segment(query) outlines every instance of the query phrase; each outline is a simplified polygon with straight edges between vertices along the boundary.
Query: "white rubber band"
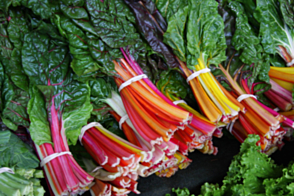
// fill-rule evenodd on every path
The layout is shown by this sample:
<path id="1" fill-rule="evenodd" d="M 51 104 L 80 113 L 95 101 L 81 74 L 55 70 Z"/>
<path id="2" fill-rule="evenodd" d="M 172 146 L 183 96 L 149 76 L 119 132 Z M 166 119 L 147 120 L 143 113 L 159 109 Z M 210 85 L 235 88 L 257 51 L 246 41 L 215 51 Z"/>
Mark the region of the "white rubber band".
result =
<path id="1" fill-rule="evenodd" d="M 292 61 L 288 63 L 287 62 L 287 66 L 292 66 L 294 63 L 294 59 L 292 59 Z"/>
<path id="2" fill-rule="evenodd" d="M 139 75 L 132 78 L 126 81 L 122 84 L 120 86 L 118 90 L 119 92 L 124 88 L 132 83 L 140 80 L 144 78 L 148 78 L 146 74 L 141 74 L 143 75 Z"/>
<path id="3" fill-rule="evenodd" d="M 92 122 L 82 127 L 81 132 L 79 136 L 79 140 L 81 144 L 82 146 L 83 144 L 82 143 L 82 139 L 84 135 L 87 130 L 93 127 L 99 126 L 103 126 L 99 123 L 97 122 Z"/>
<path id="4" fill-rule="evenodd" d="M 104 168 L 100 166 L 97 166 L 96 168 L 91 171 L 91 173 L 93 173 L 99 170 L 100 169 Z"/>
<path id="5" fill-rule="evenodd" d="M 245 99 L 247 98 L 251 98 L 249 97 L 256 99 L 257 99 L 255 95 L 249 94 L 243 94 L 241 95 L 237 98 L 238 103 L 239 102 L 240 102 Z"/>
<path id="6" fill-rule="evenodd" d="M 3 167 L 1 168 L 0 169 L 0 174 L 3 173 L 7 172 L 8 173 L 14 174 L 13 170 L 7 167 Z"/>
<path id="7" fill-rule="evenodd" d="M 122 124 L 129 118 L 127 114 L 122 117 L 121 118 L 119 122 L 119 127 L 122 131 Z"/>
<path id="8" fill-rule="evenodd" d="M 188 84 L 190 80 L 194 79 L 194 78 L 199 76 L 200 74 L 209 72 L 212 71 L 208 68 L 204 68 L 204 69 L 197 71 L 192 74 L 186 79 L 186 80 Z"/>
<path id="9" fill-rule="evenodd" d="M 60 156 L 66 155 L 69 154 L 67 155 L 72 155 L 71 152 L 67 151 L 64 152 L 56 153 L 50 155 L 46 157 L 40 162 L 40 166 L 43 167 L 49 162 L 54 159 Z"/>
<path id="10" fill-rule="evenodd" d="M 178 101 L 174 101 L 173 104 L 177 105 L 181 103 L 188 104 L 183 100 L 176 100 Z"/>
<path id="11" fill-rule="evenodd" d="M 273 109 L 273 110 L 277 112 L 281 110 L 277 107 Z"/>
<path id="12" fill-rule="evenodd" d="M 232 123 L 227 124 L 226 128 L 232 135 L 232 129 L 235 122 L 230 122 Z"/>

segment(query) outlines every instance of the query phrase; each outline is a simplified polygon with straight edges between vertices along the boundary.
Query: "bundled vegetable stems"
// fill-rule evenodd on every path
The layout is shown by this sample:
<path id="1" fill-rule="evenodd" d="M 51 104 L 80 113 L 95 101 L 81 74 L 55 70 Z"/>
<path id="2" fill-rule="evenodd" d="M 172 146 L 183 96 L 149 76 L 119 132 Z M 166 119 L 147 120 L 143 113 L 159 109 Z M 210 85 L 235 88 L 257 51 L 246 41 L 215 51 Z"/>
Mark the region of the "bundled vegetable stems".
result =
<path id="1" fill-rule="evenodd" d="M 157 86 L 163 94 L 175 104 L 179 107 L 193 114 L 192 120 L 190 124 L 183 130 L 179 130 L 175 132 L 175 137 L 178 138 L 188 134 L 190 139 L 186 143 L 188 144 L 188 148 L 190 152 L 197 149 L 203 153 L 213 154 L 217 154 L 217 148 L 212 145 L 212 136 L 220 137 L 222 136 L 221 127 L 225 125 L 224 123 L 220 123 L 216 125 L 210 121 L 205 117 L 201 114 L 189 106 L 188 106 L 186 102 L 177 97 L 176 92 L 180 91 L 180 88 L 187 88 L 181 83 L 184 81 L 175 79 L 179 74 L 176 72 L 171 71 L 167 74 L 164 74 L 161 80 L 157 81 Z M 183 78 L 181 75 L 179 78 Z"/>
<path id="2" fill-rule="evenodd" d="M 230 132 L 241 142 L 242 142 L 247 138 L 248 134 L 256 134 L 260 136 L 260 139 L 258 143 L 261 147 L 262 151 L 270 154 L 283 145 L 282 139 L 286 132 L 280 125 L 282 122 L 287 124 L 293 126 L 293 122 L 289 119 L 285 118 L 272 109 L 264 105 L 253 97 L 250 90 L 248 86 L 248 79 L 240 78 L 240 85 L 229 75 L 228 71 L 223 68 L 222 65 L 218 65 L 226 77 L 228 83 L 232 89 L 231 94 L 235 97 L 239 99 L 246 109 L 245 113 L 239 113 L 239 117 L 238 121 L 230 125 L 229 128 Z"/>
<path id="3" fill-rule="evenodd" d="M 167 99 L 148 78 L 143 78 L 143 79 L 129 85 L 124 88 L 120 91 L 122 101 L 128 116 L 135 130 L 138 134 L 136 135 L 140 143 L 146 145 L 145 143 L 148 142 L 149 150 L 153 150 L 155 147 L 155 153 L 161 149 L 164 151 L 159 154 L 167 155 L 162 157 L 162 160 L 169 158 L 165 156 L 172 156 L 178 148 L 181 153 L 187 154 L 188 147 L 181 141 L 182 146 L 177 139 L 172 138 L 175 131 L 184 129 L 191 120 L 191 116 L 188 112 L 178 108 Z M 115 68 L 120 76 L 124 80 L 128 80 L 132 77 L 143 74 L 142 70 L 134 60 L 131 55 L 128 55 L 122 50 L 127 61 L 123 60 L 119 63 L 115 62 Z M 156 172 L 161 168 L 165 161 L 158 161 L 158 159 L 155 155 L 153 162 L 154 166 L 150 172 Z M 119 87 L 123 84 L 123 80 L 117 78 L 115 80 Z M 175 163 L 178 163 L 175 158 Z"/>
<path id="4" fill-rule="evenodd" d="M 147 166 L 145 172 L 140 175 L 143 176 L 148 176 L 156 172 L 162 176 L 169 177 L 175 173 L 178 168 L 183 169 L 187 167 L 191 161 L 186 157 L 188 149 L 184 143 L 180 141 L 171 139 L 172 140 L 168 142 L 162 141 L 163 142 L 158 142 L 154 140 L 146 139 L 146 135 L 139 130 L 135 128 L 130 120 L 134 117 L 128 117 L 125 122 L 120 122 L 122 118 L 126 117 L 127 113 L 123 105 L 121 98 L 117 94 L 113 92 L 111 99 L 104 100 L 116 111 L 111 114 L 121 123 L 121 127 L 127 138 L 133 144 L 141 147 L 148 153 L 150 158 L 146 159 L 141 165 Z"/>
<path id="5" fill-rule="evenodd" d="M 193 79 L 189 81 L 190 85 L 193 90 L 194 95 L 199 104 L 204 115 L 212 122 L 216 122 L 221 121 L 227 123 L 236 118 L 236 116 L 241 108 L 236 104 L 236 100 L 231 97 L 227 97 L 223 91 L 226 89 L 221 89 L 217 82 L 215 80 L 211 73 L 201 73 L 198 77 Z M 184 63 L 180 62 L 181 68 L 187 78 L 198 71 L 208 68 L 203 64 L 203 59 L 199 58 L 198 61 L 199 64 L 195 66 L 195 71 L 189 70 L 187 66 Z"/>

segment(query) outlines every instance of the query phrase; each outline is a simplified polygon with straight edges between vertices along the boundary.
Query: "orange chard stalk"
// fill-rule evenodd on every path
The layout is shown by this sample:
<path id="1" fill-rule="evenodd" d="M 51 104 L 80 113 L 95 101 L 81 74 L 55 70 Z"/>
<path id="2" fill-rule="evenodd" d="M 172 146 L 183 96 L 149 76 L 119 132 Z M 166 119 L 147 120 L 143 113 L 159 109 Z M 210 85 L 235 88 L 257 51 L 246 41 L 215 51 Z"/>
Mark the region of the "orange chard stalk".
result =
<path id="1" fill-rule="evenodd" d="M 287 82 L 294 83 L 294 79 L 293 74 L 283 72 L 276 70 L 270 69 L 269 73 L 268 73 L 270 77 L 285 81 Z"/>
<path id="2" fill-rule="evenodd" d="M 202 111 L 208 119 L 212 122 L 217 122 L 221 119 L 222 115 L 222 112 L 219 110 L 208 96 L 201 85 L 198 78 L 197 78 L 190 81 L 189 82 L 192 89 L 195 97 Z M 184 63 L 179 60 L 181 68 L 182 68 L 186 76 L 190 76 L 192 74 L 191 72 Z"/>
<path id="3" fill-rule="evenodd" d="M 186 123 L 190 117 L 189 113 L 187 112 L 172 106 L 166 102 L 162 99 L 158 97 L 156 97 L 151 93 L 147 90 L 138 84 L 138 83 L 135 82 L 130 85 L 129 86 L 137 92 L 142 98 L 146 100 L 159 109 L 164 113 L 170 116 L 173 116 L 182 119 L 182 122 Z M 131 77 L 128 76 L 122 67 L 119 66 L 118 63 L 115 63 L 115 69 L 120 76 L 126 81 L 130 79 Z M 124 90 L 123 88 L 122 92 Z"/>
<path id="4" fill-rule="evenodd" d="M 257 114 L 270 126 L 275 128 L 279 126 L 279 121 L 271 114 L 261 106 L 258 104 L 254 98 L 247 98 L 242 101 L 242 102 L 248 110 L 250 108 L 254 110 L 256 114 Z M 241 88 L 233 79 L 230 75 L 223 67 L 220 63 L 219 66 L 222 71 L 225 75 L 227 79 L 238 95 L 239 96 L 243 94 L 246 94 Z"/>
<path id="5" fill-rule="evenodd" d="M 130 142 L 137 146 L 142 147 L 140 143 L 135 134 L 129 125 L 125 122 L 122 125 L 122 129 L 125 135 L 129 142 Z M 110 111 L 111 115 L 114 117 L 117 122 L 119 122 L 121 118 L 116 112 L 112 111 Z"/>
<path id="6" fill-rule="evenodd" d="M 128 88 L 126 86 L 121 92 L 122 96 L 124 96 L 129 102 L 132 106 L 137 112 L 151 128 L 161 136 L 162 136 L 165 141 L 169 141 L 170 137 L 167 134 L 169 130 L 165 129 L 167 128 L 161 125 L 161 124 L 157 122 L 157 120 L 152 117 L 138 102 L 131 93 L 130 93 Z M 123 83 L 119 81 L 118 80 L 117 78 L 116 81 L 118 81 L 118 84 L 120 85 Z"/>

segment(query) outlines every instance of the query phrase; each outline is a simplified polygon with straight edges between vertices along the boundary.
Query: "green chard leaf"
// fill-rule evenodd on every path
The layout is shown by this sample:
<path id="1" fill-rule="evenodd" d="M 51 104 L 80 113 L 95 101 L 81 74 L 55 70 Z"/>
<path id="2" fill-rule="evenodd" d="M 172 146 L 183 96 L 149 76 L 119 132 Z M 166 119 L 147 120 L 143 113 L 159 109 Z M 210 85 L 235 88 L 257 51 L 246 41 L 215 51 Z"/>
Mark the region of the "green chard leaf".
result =
<path id="1" fill-rule="evenodd" d="M 157 8 L 163 17 L 167 20 L 169 20 L 177 11 L 181 10 L 186 6 L 188 5 L 188 0 L 153 0 L 155 3 Z"/>
<path id="2" fill-rule="evenodd" d="M 86 0 L 86 6 L 88 11 L 91 16 L 91 21 L 97 34 L 106 44 L 112 48 L 119 48 L 124 47 L 135 44 L 139 42 L 143 44 L 140 38 L 140 36 L 136 31 L 135 27 L 133 26 L 132 22 L 135 22 L 135 18 L 126 4 L 121 0 L 106 0 L 102 1 L 90 0 Z"/>
<path id="3" fill-rule="evenodd" d="M 22 5 L 21 4 L 21 0 L 2 0 L 0 3 L 0 10 L 1 10 L 6 14 L 9 12 L 8 9 L 11 5 L 15 7 L 18 6 Z"/>
<path id="4" fill-rule="evenodd" d="M 178 56 L 180 60 L 186 62 L 186 49 L 184 37 L 184 31 L 187 20 L 188 13 L 189 11 L 189 7 L 187 6 L 182 9 L 181 9 L 171 17 L 168 24 L 168 28 L 164 35 L 165 37 L 169 37 L 170 38 L 166 40 L 166 43 L 174 49 L 173 52 Z"/>
<path id="5" fill-rule="evenodd" d="M 91 121 L 96 121 L 94 122 L 100 121 L 104 119 L 109 118 L 110 114 L 108 112 L 112 109 L 105 103 L 101 100 L 112 97 L 111 96 L 111 93 L 112 87 L 110 83 L 111 82 L 107 82 L 102 78 L 97 78 L 97 79 L 89 81 L 89 85 L 91 89 L 91 103 L 93 107 L 93 110 L 91 114 L 92 116 Z"/>
<path id="6" fill-rule="evenodd" d="M 68 49 L 64 44 L 58 45 L 56 40 L 52 39 L 47 35 L 35 31 L 25 35 L 24 44 L 22 50 L 22 61 L 25 72 L 29 77 L 31 85 L 35 86 L 31 93 L 32 97 L 29 104 L 28 111 L 31 121 L 30 131 L 34 142 L 38 145 L 45 143 L 51 143 L 50 130 L 53 125 L 58 126 L 59 131 L 64 130 L 66 136 L 69 144 L 75 144 L 78 138 L 82 126 L 86 124 L 92 110 L 92 107 L 90 103 L 90 90 L 87 83 L 83 83 L 73 80 L 73 74 L 70 68 L 70 55 Z M 39 90 L 42 94 L 42 97 L 37 91 Z M 37 112 L 42 118 L 36 116 Z M 43 137 L 40 136 L 42 133 Z"/>
<path id="7" fill-rule="evenodd" d="M 26 127 L 30 126 L 29 125 L 29 119 L 26 111 L 26 107 L 29 99 L 28 89 L 28 85 L 27 78 L 23 71 L 21 67 L 21 63 L 19 49 L 13 49 L 13 46 L 9 39 L 5 26 L 1 23 L 0 28 L 1 34 L 5 36 L 0 36 L 0 42 L 1 46 L 0 53 L 0 65 L 2 74 L 1 75 L 1 117 L 4 124 L 9 128 L 15 131 L 19 125 Z"/>
<path id="8" fill-rule="evenodd" d="M 253 65 L 248 67 L 252 72 L 251 82 L 257 79 L 261 81 L 269 82 L 269 78 L 268 74 L 270 67 L 270 57 L 264 51 L 257 34 L 255 32 L 253 27 L 249 23 L 247 15 L 245 14 L 245 10 L 242 4 L 238 2 L 231 1 L 228 6 L 233 13 L 236 17 L 236 29 L 232 40 L 232 44 L 236 50 L 238 50 L 240 54 L 239 59 L 244 63 L 248 65 Z M 237 68 L 241 67 L 241 63 L 238 67 Z"/>
<path id="9" fill-rule="evenodd" d="M 185 22 L 185 15 L 179 13 L 183 11 L 180 10 L 173 16 L 169 19 L 168 24 L 178 24 L 176 25 L 169 25 L 167 31 L 168 32 L 174 32 L 178 31 L 174 28 L 179 28 L 179 34 L 181 34 L 180 32 L 186 32 L 186 35 L 181 35 L 181 39 L 170 36 L 175 34 L 166 33 L 164 35 L 164 42 L 168 44 L 174 51 L 179 51 L 179 49 L 183 50 L 183 40 L 185 39 L 187 46 L 186 54 L 184 54 L 186 58 L 184 59 L 182 55 L 178 55 L 178 52 L 175 52 L 179 58 L 186 60 L 188 68 L 195 69 L 194 65 L 197 65 L 199 60 L 203 61 L 206 65 L 214 64 L 212 65 L 217 65 L 226 59 L 225 52 L 226 46 L 226 42 L 224 34 L 224 23 L 222 17 L 218 13 L 218 3 L 212 0 L 206 1 L 202 1 L 198 0 L 194 1 L 190 0 L 188 7 L 189 9 L 188 14 L 187 21 L 185 25 L 185 29 L 181 29 L 185 24 L 181 24 L 180 28 L 179 27 L 179 17 L 182 17 L 181 21 Z M 168 43 L 173 43 L 172 45 Z"/>
<path id="10" fill-rule="evenodd" d="M 285 52 L 281 50 L 280 46 L 284 47 L 289 55 L 293 56 L 293 45 L 294 29 L 289 27 L 283 20 L 278 6 L 276 1 L 257 0 L 256 3 L 257 5 L 254 17 L 260 22 L 260 29 L 259 34 L 261 41 L 263 47 L 266 53 L 270 54 L 274 54 L 278 53 L 284 59 Z M 287 21 L 287 19 L 284 20 Z"/>
<path id="11" fill-rule="evenodd" d="M 88 14 L 85 8 L 84 7 L 85 1 L 83 0 L 62 0 L 62 1 L 60 4 L 60 8 L 63 14 L 72 19 L 83 19 L 88 20 L 89 18 Z"/>
<path id="12" fill-rule="evenodd" d="M 59 1 L 43 0 L 22 0 L 21 2 L 23 6 L 28 8 L 32 10 L 34 14 L 38 15 L 39 16 L 43 19 L 50 19 L 54 13 L 59 12 Z"/>
<path id="13" fill-rule="evenodd" d="M 0 175 L 0 195 L 29 195 L 33 195 L 40 196 L 44 195 L 45 191 L 40 182 L 39 178 L 44 178 L 43 171 L 41 170 L 36 170 L 35 168 L 39 167 L 39 161 L 37 157 L 33 152 L 33 149 L 26 144 L 22 142 L 22 140 L 9 131 L 5 130 L 0 132 L 0 167 L 9 167 L 15 173 L 13 174 L 5 172 Z"/>
<path id="14" fill-rule="evenodd" d="M 164 94 L 168 97 L 172 97 L 170 98 L 176 97 L 181 99 L 185 99 L 187 95 L 189 91 L 189 89 L 188 85 L 182 75 L 178 72 L 174 70 L 168 70 L 170 71 L 165 71 L 161 73 L 161 75 L 160 79 L 156 84 L 157 88 Z"/>
<path id="15" fill-rule="evenodd" d="M 118 49 L 113 49 L 109 47 L 100 39 L 94 35 L 89 32 L 85 32 L 75 24 L 75 22 L 64 16 L 57 16 L 55 22 L 59 29 L 60 34 L 64 36 L 68 40 L 69 44 L 70 52 L 73 57 L 71 64 L 73 71 L 79 76 L 91 75 L 95 75 L 95 72 L 99 70 L 107 75 L 114 75 L 114 65 L 112 62 L 113 59 L 117 59 L 123 57 Z M 90 23 L 82 23 L 90 26 Z"/>
<path id="16" fill-rule="evenodd" d="M 8 167 L 12 168 L 12 167 L 16 168 L 33 169 L 38 167 L 39 165 L 39 161 L 35 154 L 33 154 L 33 150 L 27 145 L 21 141 L 18 137 L 9 131 L 0 131 L 0 138 L 1 136 L 0 145 L 0 167 Z"/>
<path id="17" fill-rule="evenodd" d="M 21 48 L 24 40 L 24 34 L 28 32 L 29 32 L 28 22 L 26 17 L 24 15 L 23 11 L 17 8 L 18 9 L 10 9 L 10 12 L 9 12 L 11 19 L 8 24 L 7 29 L 8 37 L 11 42 L 11 43 L 14 47 L 9 58 L 10 59 L 9 63 L 5 66 L 6 70 L 6 72 L 9 76 L 10 78 L 16 86 L 28 92 L 29 88 L 29 83 L 28 78 L 24 71 L 22 67 L 21 56 Z"/>
<path id="18" fill-rule="evenodd" d="M 292 0 L 279 0 L 280 5 L 280 9 L 284 20 L 287 25 L 292 28 L 294 27 L 294 18 L 293 20 L 294 14 L 294 1 Z"/>

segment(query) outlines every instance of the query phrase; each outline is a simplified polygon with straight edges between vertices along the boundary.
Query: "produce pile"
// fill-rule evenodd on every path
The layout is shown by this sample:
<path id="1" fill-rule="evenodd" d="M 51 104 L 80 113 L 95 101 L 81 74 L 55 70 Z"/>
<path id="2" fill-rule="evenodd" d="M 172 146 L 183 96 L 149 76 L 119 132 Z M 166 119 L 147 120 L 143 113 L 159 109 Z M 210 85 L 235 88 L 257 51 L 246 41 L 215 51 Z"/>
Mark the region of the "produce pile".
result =
<path id="1" fill-rule="evenodd" d="M 0 195 L 43 195 L 44 191 L 38 178 L 45 178 L 51 195 L 78 195 L 90 190 L 92 195 L 126 195 L 131 192 L 138 194 L 137 179 L 155 174 L 161 177 L 170 177 L 179 169 L 186 169 L 192 161 L 186 155 L 196 150 L 206 154 L 217 154 L 218 150 L 212 143 L 213 137 L 221 138 L 225 129 L 244 145 L 249 145 L 264 158 L 284 145 L 283 139 L 291 140 L 294 126 L 293 88 L 294 64 L 294 2 L 283 0 L 268 1 L 264 0 L 229 0 L 225 1 L 203 0 L 63 0 L 59 1 L 5 0 L 0 3 L 0 114 L 1 118 L 0 157 Z M 224 194 L 231 185 L 220 187 L 205 184 L 206 189 Z M 26 130 L 21 134 L 16 131 L 21 128 Z M 13 193 L 11 187 L 18 188 Z M 22 134 L 26 135 L 26 139 L 21 138 Z"/>

